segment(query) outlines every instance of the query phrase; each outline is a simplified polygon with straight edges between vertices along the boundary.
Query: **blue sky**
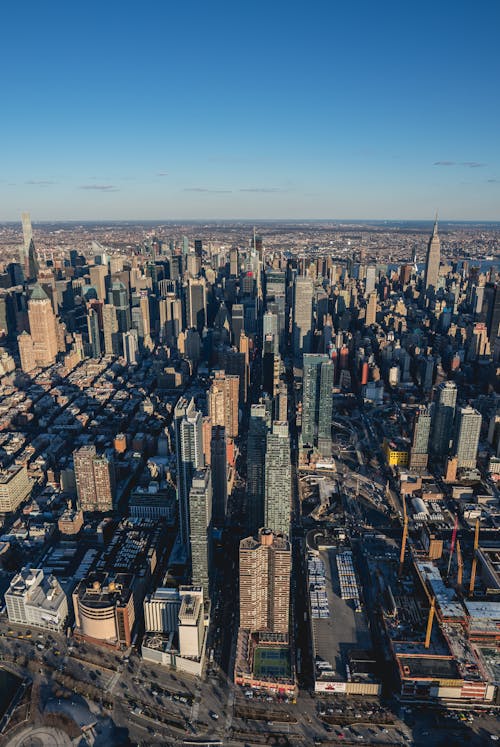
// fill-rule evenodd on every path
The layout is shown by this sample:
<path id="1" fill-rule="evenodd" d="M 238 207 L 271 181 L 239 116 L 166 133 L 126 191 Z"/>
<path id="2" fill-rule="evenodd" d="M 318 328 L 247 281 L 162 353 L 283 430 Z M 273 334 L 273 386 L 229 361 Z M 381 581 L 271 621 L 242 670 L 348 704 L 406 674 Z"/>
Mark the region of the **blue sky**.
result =
<path id="1" fill-rule="evenodd" d="M 500 5 L 495 0 L 420 2 L 311 2 L 176 2 L 169 1 L 64 3 L 5 3 L 0 13 L 2 32 L 0 105 L 0 220 L 17 220 L 22 210 L 30 210 L 33 220 L 84 219 L 282 218 L 428 218 L 438 209 L 443 219 L 500 219 L 500 66 L 498 48 Z"/>

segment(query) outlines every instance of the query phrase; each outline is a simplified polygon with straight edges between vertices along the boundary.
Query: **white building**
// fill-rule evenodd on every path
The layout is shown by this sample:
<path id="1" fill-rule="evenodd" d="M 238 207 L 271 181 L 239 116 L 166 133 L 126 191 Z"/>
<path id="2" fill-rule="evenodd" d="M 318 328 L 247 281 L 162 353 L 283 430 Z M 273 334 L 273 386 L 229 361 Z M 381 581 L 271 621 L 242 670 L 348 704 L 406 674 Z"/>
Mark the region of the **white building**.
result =
<path id="1" fill-rule="evenodd" d="M 35 626 L 53 630 L 62 630 L 68 615 L 68 604 L 66 595 L 58 581 L 54 576 L 45 574 L 43 569 L 36 569 L 26 566 L 13 578 L 5 596 L 8 619 L 12 623 Z"/>

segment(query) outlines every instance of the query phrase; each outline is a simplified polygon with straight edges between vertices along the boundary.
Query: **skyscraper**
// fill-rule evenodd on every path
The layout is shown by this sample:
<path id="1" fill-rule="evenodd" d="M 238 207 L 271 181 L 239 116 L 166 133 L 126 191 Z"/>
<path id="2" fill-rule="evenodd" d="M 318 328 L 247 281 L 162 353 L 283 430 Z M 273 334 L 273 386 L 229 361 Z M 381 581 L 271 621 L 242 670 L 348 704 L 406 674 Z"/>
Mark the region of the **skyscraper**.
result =
<path id="1" fill-rule="evenodd" d="M 377 295 L 375 291 L 372 291 L 368 297 L 368 302 L 366 308 L 365 325 L 368 326 L 374 325 L 376 321 L 377 305 Z"/>
<path id="2" fill-rule="evenodd" d="M 281 536 L 276 536 L 270 529 L 260 529 L 257 539 L 249 537 L 240 542 L 239 560 L 240 574 L 240 627 L 253 632 L 258 631 L 287 634 L 289 631 L 290 583 L 291 561 L 291 547 L 287 539 Z"/>
<path id="3" fill-rule="evenodd" d="M 445 457 L 448 455 L 453 434 L 453 426 L 457 396 L 457 391 L 456 384 L 451 381 L 447 381 L 440 384 L 437 388 L 436 392 L 437 398 L 433 415 L 431 442 L 432 451 L 436 457 Z"/>
<path id="4" fill-rule="evenodd" d="M 265 526 L 273 530 L 273 532 L 289 536 L 290 530 L 291 496 L 291 472 L 289 431 L 287 422 L 274 421 L 271 432 L 267 436 L 265 463 Z"/>
<path id="5" fill-rule="evenodd" d="M 30 337 L 32 348 L 32 353 L 29 357 L 35 361 L 36 365 L 44 367 L 54 364 L 58 352 L 57 323 L 51 301 L 40 285 L 35 284 L 28 303 L 28 314 L 30 330 Z M 28 360 L 28 351 L 29 343 L 24 335 L 23 342 L 23 354 Z"/>
<path id="6" fill-rule="evenodd" d="M 22 221 L 23 239 L 23 243 L 19 250 L 19 262 L 25 277 L 27 280 L 29 277 L 29 251 L 30 245 L 33 239 L 32 226 L 29 212 L 23 212 L 21 216 Z"/>
<path id="7" fill-rule="evenodd" d="M 429 407 L 420 406 L 415 417 L 413 432 L 413 437 L 410 455 L 410 469 L 413 471 L 425 470 L 427 466 L 429 446 L 429 440 L 431 428 L 431 415 Z"/>
<path id="8" fill-rule="evenodd" d="M 194 327 L 201 333 L 206 324 L 206 308 L 207 304 L 206 297 L 206 282 L 204 278 L 190 278 L 188 282 L 187 293 L 186 316 L 187 327 L 190 328 Z"/>
<path id="9" fill-rule="evenodd" d="M 106 280 L 108 277 L 108 269 L 107 265 L 94 265 L 89 268 L 90 279 L 91 283 L 96 289 L 98 299 L 102 301 L 106 301 Z"/>
<path id="10" fill-rule="evenodd" d="M 440 241 L 438 233 L 438 223 L 436 218 L 432 234 L 429 240 L 427 250 L 425 272 L 425 276 L 424 280 L 425 290 L 427 290 L 431 287 L 436 291 L 438 282 L 440 263 Z"/>
<path id="11" fill-rule="evenodd" d="M 334 364 L 326 354 L 305 354 L 303 361 L 303 387 L 302 410 L 302 444 L 311 446 L 319 444 L 318 439 L 321 438 L 321 452 L 330 450 L 331 430 L 334 373 Z"/>
<path id="12" fill-rule="evenodd" d="M 111 304 L 105 304 L 103 307 L 103 330 L 105 353 L 106 356 L 120 355 L 121 351 L 121 340 L 118 328 L 118 322 L 115 307 Z"/>
<path id="13" fill-rule="evenodd" d="M 261 403 L 251 405 L 247 446 L 247 490 L 246 494 L 247 502 L 246 512 L 248 532 L 253 535 L 257 533 L 258 529 L 264 524 L 264 503 L 265 489 L 263 476 L 265 468 L 266 442 L 268 432 L 270 425 L 270 416 L 265 404 Z"/>
<path id="14" fill-rule="evenodd" d="M 204 462 L 202 428 L 202 414 L 196 408 L 194 399 L 188 400 L 182 396 L 177 403 L 174 412 L 174 418 L 176 441 L 177 478 L 177 489 L 181 540 L 189 553 L 190 524 L 189 513 L 189 493 L 191 488 L 193 476 L 196 471 L 204 467 Z"/>
<path id="15" fill-rule="evenodd" d="M 459 408 L 456 417 L 454 443 L 454 454 L 457 458 L 457 468 L 463 468 L 474 469 L 477 464 L 477 455 L 482 419 L 481 413 L 469 406 Z"/>
<path id="16" fill-rule="evenodd" d="M 224 427 L 218 426 L 214 426 L 212 430 L 210 450 L 210 461 L 212 472 L 213 510 L 213 516 L 214 524 L 218 527 L 223 526 L 226 517 L 227 501 L 227 466 L 226 443 L 225 431 Z"/>
<path id="17" fill-rule="evenodd" d="M 234 438 L 238 436 L 239 379 L 239 376 L 226 374 L 226 371 L 216 371 L 208 395 L 208 413 L 211 418 L 213 426 L 218 425 L 225 427 L 227 436 Z"/>
<path id="18" fill-rule="evenodd" d="M 101 355 L 101 346 L 99 326 L 99 320 L 97 311 L 93 308 L 89 308 L 87 319 L 87 330 L 91 355 L 92 358 L 99 358 Z"/>
<path id="19" fill-rule="evenodd" d="M 189 493 L 190 549 L 192 576 L 192 585 L 203 587 L 205 599 L 209 596 L 211 561 L 212 555 L 211 549 L 212 541 L 211 535 L 212 527 L 212 491 L 211 470 L 208 466 L 194 472 Z"/>
<path id="20" fill-rule="evenodd" d="M 293 305 L 293 330 L 292 334 L 293 350 L 294 357 L 297 363 L 302 363 L 302 357 L 304 353 L 310 353 L 312 348 L 312 315 L 314 284 L 310 277 L 299 277 L 295 278 Z"/>

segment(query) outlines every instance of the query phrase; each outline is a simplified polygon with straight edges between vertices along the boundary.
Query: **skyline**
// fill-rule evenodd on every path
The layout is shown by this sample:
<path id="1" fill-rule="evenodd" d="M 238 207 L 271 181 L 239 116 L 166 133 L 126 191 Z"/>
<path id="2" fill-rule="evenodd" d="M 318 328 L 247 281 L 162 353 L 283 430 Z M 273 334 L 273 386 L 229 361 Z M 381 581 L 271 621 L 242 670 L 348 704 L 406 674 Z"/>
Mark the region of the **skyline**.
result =
<path id="1" fill-rule="evenodd" d="M 15 221 L 27 209 L 35 222 L 76 220 L 323 220 L 364 218 L 368 220 L 427 219 L 438 209 L 444 220 L 497 221 L 500 217 L 500 148 L 497 132 L 500 104 L 495 94 L 500 68 L 494 47 L 500 12 L 492 3 L 459 10 L 448 1 L 435 8 L 429 3 L 420 4 L 418 17 L 392 1 L 385 4 L 385 15 L 365 1 L 352 8 L 334 8 L 320 1 L 306 16 L 279 2 L 270 9 L 259 3 L 229 10 L 223 2 L 206 7 L 195 1 L 189 9 L 156 7 L 152 2 L 141 15 L 130 6 L 110 3 L 84 17 L 83 10 L 55 3 L 49 9 L 33 5 L 27 25 L 21 10 L 10 6 L 4 11 L 5 27 L 24 31 L 21 55 L 18 34 L 9 34 L 0 53 L 9 72 L 3 87 L 5 115 L 0 125 L 3 146 L 0 186 L 0 221 Z"/>

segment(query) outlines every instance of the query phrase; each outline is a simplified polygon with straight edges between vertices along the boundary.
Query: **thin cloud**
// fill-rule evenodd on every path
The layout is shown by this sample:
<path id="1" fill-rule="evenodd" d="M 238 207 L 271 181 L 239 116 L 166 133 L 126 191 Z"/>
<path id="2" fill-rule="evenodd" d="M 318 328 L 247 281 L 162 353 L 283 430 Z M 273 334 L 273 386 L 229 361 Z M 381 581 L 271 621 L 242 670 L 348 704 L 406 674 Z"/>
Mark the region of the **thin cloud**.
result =
<path id="1" fill-rule="evenodd" d="M 238 191 L 248 193 L 285 193 L 291 191 L 287 189 L 276 188 L 272 188 L 258 187 L 256 188 L 242 188 Z"/>
<path id="2" fill-rule="evenodd" d="M 227 194 L 232 193 L 232 190 L 222 190 L 212 189 L 197 187 L 192 187 L 190 188 L 186 188 L 182 191 L 187 192 L 204 193 Z"/>
<path id="3" fill-rule="evenodd" d="M 56 183 L 56 182 L 48 180 L 29 180 L 25 182 L 26 185 L 30 185 L 43 186 L 52 185 Z"/>
<path id="4" fill-rule="evenodd" d="M 115 192 L 120 190 L 114 185 L 110 184 L 92 184 L 88 185 L 81 185 L 78 189 L 87 190 L 94 190 L 104 192 Z"/>
<path id="5" fill-rule="evenodd" d="M 157 177 L 164 177 L 168 176 L 168 172 L 162 171 L 158 172 L 156 174 Z"/>
<path id="6" fill-rule="evenodd" d="M 486 166 L 486 164 L 481 162 L 471 161 L 461 162 L 442 160 L 444 161 L 437 161 L 432 165 L 437 166 L 445 167 L 460 166 L 470 168 L 480 168 Z"/>
<path id="7" fill-rule="evenodd" d="M 487 183 L 492 183 L 497 184 L 495 183 L 500 183 L 500 179 L 492 178 L 487 180 Z"/>

